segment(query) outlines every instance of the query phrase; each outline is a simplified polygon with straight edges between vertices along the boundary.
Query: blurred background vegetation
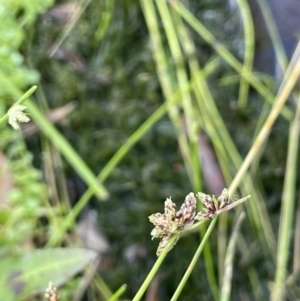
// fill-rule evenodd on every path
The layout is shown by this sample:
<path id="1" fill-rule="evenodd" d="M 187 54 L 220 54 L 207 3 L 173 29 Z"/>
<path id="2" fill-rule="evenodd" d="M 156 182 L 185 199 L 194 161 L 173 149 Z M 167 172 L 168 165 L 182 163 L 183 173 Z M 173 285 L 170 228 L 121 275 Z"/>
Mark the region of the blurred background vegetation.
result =
<path id="1" fill-rule="evenodd" d="M 278 32 L 267 4 L 263 0 L 260 7 L 253 1 L 178 1 L 148 0 L 16 1 L 2 0 L 0 4 L 0 98 L 0 116 L 34 83 L 39 87 L 28 104 L 29 115 L 33 121 L 22 126 L 22 132 L 15 132 L 7 126 L 1 126 L 0 181 L 0 260 L 7 265 L 0 274 L 1 286 L 13 287 L 14 299 L 8 299 L 4 288 L 0 293 L 3 300 L 17 300 L 20 292 L 8 282 L 11 271 L 9 260 L 27 251 L 52 247 L 89 247 L 101 253 L 101 263 L 83 296 L 73 297 L 87 275 L 81 274 L 71 280 L 63 279 L 64 287 L 60 288 L 61 300 L 107 300 L 124 282 L 128 286 L 121 299 L 132 299 L 155 261 L 157 242 L 150 239 L 151 225 L 147 217 L 156 212 L 162 212 L 164 199 L 171 196 L 179 207 L 187 193 L 200 191 L 217 195 L 231 183 L 269 114 L 287 64 L 286 50 L 290 58 L 297 43 L 293 35 L 300 26 L 297 22 L 284 26 L 280 22 Z M 234 198 L 250 194 L 253 198 L 243 207 L 247 214 L 241 229 L 234 258 L 231 300 L 268 300 L 271 295 L 282 252 L 290 254 L 282 269 L 287 272 L 280 283 L 285 289 L 285 299 L 274 300 L 299 300 L 299 226 L 299 211 L 294 203 L 299 193 L 296 177 L 299 173 L 297 145 L 294 151 L 289 191 L 291 198 L 288 217 L 283 217 L 282 196 L 287 174 L 288 145 L 292 139 L 289 130 L 294 119 L 297 103 L 295 93 L 283 109 L 262 149 L 235 192 Z M 224 258 L 236 214 L 232 212 L 222 216 L 179 300 L 220 300 L 225 265 Z M 204 227 L 201 233 L 182 238 L 168 256 L 144 300 L 169 300 L 183 275 L 205 231 Z M 293 238 L 284 251 L 280 248 L 283 234 L 281 226 L 287 218 L 291 223 L 287 232 Z M 92 186 L 98 173 L 104 189 L 94 196 Z M 276 19 L 278 6 L 271 1 L 271 6 Z M 39 277 L 46 287 L 50 279 Z M 95 232 L 96 240 L 85 239 Z M 290 26 L 290 39 L 286 33 L 286 26 Z M 269 26 L 276 31 L 268 34 Z"/>

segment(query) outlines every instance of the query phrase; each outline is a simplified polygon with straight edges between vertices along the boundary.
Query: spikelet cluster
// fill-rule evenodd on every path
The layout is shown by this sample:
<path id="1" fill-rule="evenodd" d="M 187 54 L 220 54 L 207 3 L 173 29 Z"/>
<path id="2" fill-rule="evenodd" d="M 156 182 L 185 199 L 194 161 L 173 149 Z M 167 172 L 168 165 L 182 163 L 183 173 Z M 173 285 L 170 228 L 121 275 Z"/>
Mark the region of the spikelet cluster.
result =
<path id="1" fill-rule="evenodd" d="M 44 295 L 46 300 L 49 301 L 58 301 L 59 299 L 58 293 L 57 292 L 57 288 L 51 283 L 53 282 L 50 282 L 46 290 L 45 289 L 45 293 Z"/>
<path id="2" fill-rule="evenodd" d="M 193 224 L 197 220 L 204 220 L 212 218 L 216 215 L 219 210 L 225 207 L 229 204 L 228 190 L 224 189 L 221 195 L 217 199 L 213 196 L 207 195 L 200 192 L 196 195 L 203 205 L 203 209 L 196 214 L 196 198 L 194 193 L 189 193 L 186 197 L 179 211 L 176 211 L 176 204 L 169 197 L 165 202 L 164 213 L 156 213 L 149 216 L 150 222 L 154 224 L 155 228 L 151 232 L 152 239 L 157 238 L 161 238 L 157 251 L 157 257 L 161 254 L 168 244 L 171 238 L 177 233 L 177 240 L 170 246 L 170 250 L 173 248 L 179 238 L 181 231 Z"/>

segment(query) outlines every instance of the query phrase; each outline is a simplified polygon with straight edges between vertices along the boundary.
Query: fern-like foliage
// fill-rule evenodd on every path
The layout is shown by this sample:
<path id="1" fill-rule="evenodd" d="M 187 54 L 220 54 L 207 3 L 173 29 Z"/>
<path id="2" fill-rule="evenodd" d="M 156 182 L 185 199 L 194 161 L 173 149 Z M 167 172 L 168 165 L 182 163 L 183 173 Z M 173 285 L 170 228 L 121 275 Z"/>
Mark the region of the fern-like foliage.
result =
<path id="1" fill-rule="evenodd" d="M 0 158 L 1 156 L 0 176 L 0 250 L 9 250 L 14 246 L 23 246 L 35 235 L 39 219 L 44 213 L 43 204 L 45 204 L 46 190 L 42 177 L 42 173 L 32 166 L 32 154 L 28 151 L 24 140 L 21 134 L 8 126 L 0 128 Z M 26 39 L 26 35 L 32 27 L 39 14 L 44 12 L 53 2 L 53 0 L 2 0 L 0 3 L 0 112 L 1 116 L 6 112 L 13 96 L 11 93 L 11 87 L 24 91 L 29 85 L 36 84 L 39 79 L 39 75 L 37 71 L 30 68 L 25 65 L 23 54 L 20 51 L 22 44 Z"/>
<path id="2" fill-rule="evenodd" d="M 44 12 L 53 2 L 53 0 L 2 0 L 0 3 L 0 99 L 9 95 L 9 91 L 3 80 L 8 81 L 18 88 L 23 89 L 27 86 L 37 83 L 39 77 L 38 72 L 25 66 L 23 56 L 19 50 L 22 43 L 26 37 L 26 30 L 28 27 L 33 25 L 39 13 Z"/>

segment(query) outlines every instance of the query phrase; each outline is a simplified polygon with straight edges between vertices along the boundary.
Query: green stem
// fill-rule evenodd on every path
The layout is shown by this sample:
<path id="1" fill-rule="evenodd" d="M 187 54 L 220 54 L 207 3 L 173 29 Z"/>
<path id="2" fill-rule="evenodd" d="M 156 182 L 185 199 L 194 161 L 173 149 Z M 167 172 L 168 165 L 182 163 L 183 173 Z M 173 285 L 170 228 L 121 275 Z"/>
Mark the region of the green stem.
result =
<path id="1" fill-rule="evenodd" d="M 225 270 L 224 274 L 223 279 L 221 294 L 221 301 L 228 301 L 230 300 L 230 296 L 232 284 L 233 268 L 233 262 L 235 257 L 234 255 L 239 232 L 242 222 L 245 218 L 245 214 L 246 213 L 242 212 L 239 217 L 235 225 L 230 239 L 228 245 L 225 258 Z"/>
<path id="2" fill-rule="evenodd" d="M 214 267 L 214 266 L 211 247 L 210 242 L 207 242 L 204 246 L 203 252 L 203 256 L 205 267 L 208 284 L 212 293 L 214 299 L 211 299 L 217 301 L 220 299 L 220 291 L 218 285 L 218 283 Z M 201 228 L 199 236 L 201 240 L 205 235 L 207 231 L 205 227 Z"/>
<path id="3" fill-rule="evenodd" d="M 293 224 L 295 205 L 295 196 L 297 189 L 297 160 L 299 153 L 299 140 L 300 108 L 300 103 L 298 99 L 297 111 L 294 122 L 291 124 L 289 136 L 288 151 L 287 164 L 286 168 L 281 212 L 280 219 L 279 235 L 278 239 L 277 260 L 275 279 L 271 294 L 271 301 L 278 301 L 286 299 L 285 292 L 285 285 L 289 259 L 291 251 L 291 240 L 294 229 Z"/>
<path id="4" fill-rule="evenodd" d="M 124 283 L 108 300 L 109 301 L 113 301 L 118 300 L 120 296 L 124 293 L 127 287 L 126 283 L 125 285 Z"/>
<path id="5" fill-rule="evenodd" d="M 174 8 L 191 27 L 210 45 L 214 48 L 217 53 L 235 70 L 253 86 L 257 91 L 260 94 L 270 103 L 273 104 L 275 98 L 264 85 L 260 82 L 256 76 L 251 73 L 244 73 L 242 64 L 232 55 L 228 49 L 217 40 L 211 33 L 196 17 L 192 15 L 184 5 L 181 2 L 173 1 L 171 3 Z M 292 120 L 293 114 L 291 110 L 286 107 L 282 107 L 280 113 L 288 120 Z"/>
<path id="6" fill-rule="evenodd" d="M 184 275 L 175 292 L 172 298 L 171 297 L 171 301 L 175 301 L 177 300 L 185 285 L 195 266 L 199 258 L 204 247 L 204 246 L 213 230 L 215 225 L 217 221 L 217 217 L 215 217 L 212 221 L 207 230 L 195 254 L 187 270 Z"/>
<path id="7" fill-rule="evenodd" d="M 269 135 L 273 125 L 281 112 L 282 112 L 285 103 L 299 77 L 300 71 L 300 61 L 298 60 L 294 66 L 290 66 L 283 81 L 271 111 L 260 132 L 256 138 L 236 175 L 229 188 L 229 196 L 236 190 L 242 179 L 245 175 L 249 167 L 254 160 L 257 155 L 261 150 Z M 297 47 L 295 54 L 297 54 L 300 52 L 300 48 Z"/>
<path id="8" fill-rule="evenodd" d="M 288 60 L 286 54 L 280 35 L 269 4 L 268 1 L 264 0 L 261 0 L 256 2 L 259 6 L 262 14 L 272 42 L 274 47 L 274 49 L 278 63 L 280 67 L 280 68 L 283 75 L 286 70 L 288 65 Z"/>
<path id="9" fill-rule="evenodd" d="M 50 140 L 57 149 L 65 158 L 73 168 L 77 171 L 80 176 L 84 181 L 97 196 L 100 200 L 104 200 L 108 198 L 108 192 L 104 186 L 98 181 L 96 177 L 79 155 L 69 143 L 50 122 L 49 122 L 38 108 L 34 102 L 28 100 L 28 108 L 35 122 L 40 128 L 45 136 Z"/>
<path id="10" fill-rule="evenodd" d="M 251 15 L 251 11 L 247 0 L 236 0 L 240 10 L 240 14 L 243 21 L 244 33 L 244 43 L 245 47 L 244 54 L 244 63 L 242 69 L 242 73 L 252 73 L 252 68 L 254 55 L 255 37 L 253 20 Z M 240 81 L 240 85 L 238 103 L 239 107 L 244 107 L 247 105 L 247 101 L 249 90 L 249 84 L 246 79 L 242 77 Z"/>
<path id="11" fill-rule="evenodd" d="M 171 248 L 178 237 L 179 234 L 175 234 L 170 240 L 163 252 L 160 254 L 157 260 L 153 266 L 151 270 L 140 288 L 133 299 L 131 300 L 134 301 L 139 301 L 142 297 L 158 270 L 166 256 L 170 249 Z"/>

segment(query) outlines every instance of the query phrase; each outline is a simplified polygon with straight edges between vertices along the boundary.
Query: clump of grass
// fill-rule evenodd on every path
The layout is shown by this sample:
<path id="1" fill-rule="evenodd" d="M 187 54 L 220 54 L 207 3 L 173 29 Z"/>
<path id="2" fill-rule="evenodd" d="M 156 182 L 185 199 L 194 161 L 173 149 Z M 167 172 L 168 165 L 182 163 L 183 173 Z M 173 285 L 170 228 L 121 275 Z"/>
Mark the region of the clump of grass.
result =
<path id="1" fill-rule="evenodd" d="M 192 191 L 203 191 L 204 183 L 202 172 L 203 163 L 199 157 L 201 150 L 199 143 L 199 132 L 205 133 L 209 137 L 225 180 L 229 188 L 217 198 L 201 193 L 197 195 L 202 204 L 196 206 L 195 194 L 189 194 L 179 211 L 175 211 L 175 205 L 169 198 L 165 204 L 165 212 L 151 215 L 150 220 L 155 226 L 151 236 L 161 239 L 157 252 L 159 256 L 133 300 L 140 300 L 168 253 L 180 237 L 194 231 L 200 232 L 201 241 L 181 281 L 176 285 L 171 300 L 177 301 L 203 251 L 206 276 L 214 300 L 229 300 L 235 291 L 233 274 L 239 267 L 234 261 L 234 255 L 247 251 L 257 241 L 256 247 L 270 263 L 275 273 L 268 273 L 268 281 L 275 281 L 267 294 L 265 282 L 260 281 L 260 273 L 252 262 L 245 266 L 247 281 L 252 289 L 244 293 L 249 299 L 253 297 L 258 300 L 266 299 L 269 294 L 272 301 L 285 299 L 290 291 L 295 292 L 295 278 L 299 269 L 299 250 L 295 245 L 293 271 L 289 270 L 288 264 L 291 252 L 291 246 L 296 190 L 296 180 L 300 111 L 298 95 L 294 93 L 293 97 L 295 101 L 286 106 L 289 95 L 292 93 L 300 72 L 299 50 L 297 49 L 290 67 L 286 70 L 286 62 L 280 42 L 268 10 L 262 5 L 265 17 L 270 28 L 278 59 L 285 76 L 276 96 L 252 71 L 252 64 L 254 53 L 254 37 L 252 21 L 247 1 L 243 0 L 237 1 L 244 30 L 244 52 L 242 63 L 209 28 L 190 12 L 184 4 L 178 1 L 140 0 L 140 4 L 149 34 L 157 77 L 164 101 L 127 139 L 105 164 L 97 177 L 75 150 L 47 119 L 39 107 L 31 99 L 26 102 L 31 117 L 37 124 L 48 141 L 42 144 L 45 149 L 55 146 L 56 150 L 76 171 L 88 186 L 86 190 L 72 209 L 59 202 L 57 206 L 47 203 L 47 216 L 50 224 L 49 239 L 45 246 L 59 246 L 66 240 L 67 232 L 75 226 L 77 218 L 95 193 L 101 201 L 108 197 L 108 190 L 104 183 L 124 158 L 132 152 L 133 147 L 147 134 L 166 113 L 169 117 L 175 130 L 176 136 Z M 262 97 L 265 110 L 258 118 L 260 121 L 253 136 L 253 141 L 246 156 L 242 155 L 228 129 L 228 125 L 220 109 L 220 102 L 215 95 L 212 76 L 224 61 L 240 79 L 237 94 L 239 108 L 249 107 L 249 86 Z M 260 171 L 259 162 L 273 127 L 280 115 L 290 124 L 289 141 L 287 152 L 287 164 L 285 169 L 281 212 L 279 226 L 272 221 L 263 187 L 258 182 L 256 176 Z M 29 120 L 21 113 L 26 109 L 20 106 L 36 90 L 34 85 L 0 121 L 0 126 L 9 121 L 16 128 L 20 122 Z M 98 43 L 103 41 L 113 19 L 114 11 L 118 9 L 112 1 L 105 1 L 103 17 L 99 23 L 94 38 Z M 50 52 L 52 56 L 63 44 L 91 1 L 83 1 Z M 241 213 L 241 209 L 237 208 L 235 216 L 235 226 L 230 237 L 226 234 L 233 214 L 229 215 L 225 212 L 244 201 L 245 197 L 230 205 L 229 197 L 236 193 L 253 196 L 245 206 L 247 214 Z M 21 88 L 14 83 L 11 78 L 1 75 L 0 80 L 4 83 L 6 93 L 15 98 L 21 97 Z M 96 282 L 97 291 L 110 300 L 114 300 L 124 293 L 125 285 L 112 295 L 100 277 Z M 205 42 L 207 47 L 211 47 L 211 59 L 204 63 L 199 57 L 197 43 L 200 39 Z M 58 300 L 56 288 L 51 284 L 45 293 L 49 301 Z M 210 244 L 209 238 L 218 221 L 219 225 L 216 233 L 218 250 Z M 92 61 L 101 64 L 102 58 L 100 50 Z M 242 219 L 250 231 L 243 235 Z M 207 229 L 204 220 L 213 218 Z M 298 229 L 294 237 L 299 237 Z M 198 219 L 202 220 L 192 225 Z"/>

